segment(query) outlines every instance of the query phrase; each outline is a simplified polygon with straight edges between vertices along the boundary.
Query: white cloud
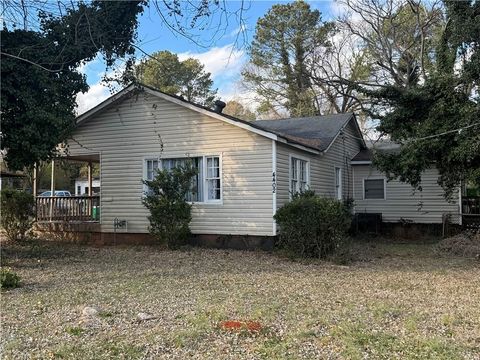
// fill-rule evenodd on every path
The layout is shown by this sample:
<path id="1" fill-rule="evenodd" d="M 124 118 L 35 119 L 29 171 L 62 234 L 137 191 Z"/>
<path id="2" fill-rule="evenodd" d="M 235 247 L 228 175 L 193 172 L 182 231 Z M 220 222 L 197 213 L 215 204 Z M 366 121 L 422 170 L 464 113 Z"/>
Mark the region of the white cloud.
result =
<path id="1" fill-rule="evenodd" d="M 186 52 L 177 54 L 180 60 L 184 60 L 188 58 L 196 58 L 205 66 L 205 70 L 211 73 L 214 81 L 214 87 L 218 87 L 218 94 L 222 99 L 229 100 L 236 98 L 244 98 L 245 95 L 243 89 L 237 84 L 240 78 L 241 69 L 246 61 L 246 57 L 245 52 L 234 48 L 233 43 L 222 47 L 215 47 L 204 52 Z M 109 89 L 99 81 L 98 83 L 91 85 L 89 90 L 86 94 L 79 93 L 77 96 L 77 114 L 79 115 L 99 104 L 111 95 Z M 79 70 L 83 73 L 89 75 L 89 70 L 91 71 L 92 62 L 81 65 Z M 122 71 L 121 67 L 115 71 Z"/>
<path id="2" fill-rule="evenodd" d="M 85 93 L 81 93 L 77 94 L 76 103 L 77 101 L 77 114 L 79 115 L 83 113 L 97 105 L 106 99 L 111 95 L 108 87 L 104 86 L 100 81 L 99 83 L 92 85 L 89 90 Z"/>
<path id="3" fill-rule="evenodd" d="M 358 22 L 362 20 L 361 16 L 358 12 L 352 11 L 352 8 L 355 8 L 356 0 L 350 0 L 350 8 L 345 0 L 335 0 L 330 3 L 329 10 L 330 15 L 333 19 L 338 18 L 348 18 L 354 22 Z"/>
<path id="4" fill-rule="evenodd" d="M 76 69 L 81 73 L 86 75 L 88 76 L 93 74 L 91 73 L 97 73 L 100 66 L 104 66 L 103 62 L 100 56 L 96 56 L 93 60 L 86 62 L 85 61 L 81 63 L 79 67 Z"/>
<path id="5" fill-rule="evenodd" d="M 184 60 L 188 58 L 193 58 L 197 59 L 205 66 L 205 70 L 211 73 L 216 86 L 219 88 L 219 92 L 227 86 L 234 87 L 234 83 L 239 80 L 242 67 L 246 61 L 246 55 L 244 50 L 235 49 L 232 43 L 221 47 L 214 47 L 205 52 L 198 53 L 190 52 L 179 53 L 178 56 L 180 60 Z"/>
<path id="6" fill-rule="evenodd" d="M 229 33 L 228 37 L 236 37 L 241 33 L 247 31 L 248 28 L 246 24 L 241 24 L 241 25 Z"/>

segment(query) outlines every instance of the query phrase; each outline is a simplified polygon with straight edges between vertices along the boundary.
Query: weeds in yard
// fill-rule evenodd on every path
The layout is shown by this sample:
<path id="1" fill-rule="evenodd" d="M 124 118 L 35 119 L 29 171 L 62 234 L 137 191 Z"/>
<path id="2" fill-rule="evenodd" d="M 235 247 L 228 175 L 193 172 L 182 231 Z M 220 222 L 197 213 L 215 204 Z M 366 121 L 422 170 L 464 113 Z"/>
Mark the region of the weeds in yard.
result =
<path id="1" fill-rule="evenodd" d="M 334 265 L 328 261 L 313 260 L 293 262 L 277 256 L 260 252 L 225 251 L 196 249 L 186 252 L 160 250 L 156 248 L 107 248 L 101 249 L 73 246 L 46 245 L 39 258 L 28 256 L 28 246 L 9 245 L 2 253 L 2 260 L 6 257 L 13 269 L 29 280 L 18 290 L 3 293 L 1 298 L 2 318 L 1 359 L 38 358 L 92 359 L 191 358 L 193 353 L 199 359 L 406 359 L 480 359 L 480 311 L 477 300 L 480 296 L 480 269 L 476 260 L 444 256 L 440 257 L 431 252 L 433 245 L 395 244 L 379 243 L 374 246 L 361 243 L 356 250 L 367 252 L 370 260 L 351 263 L 348 267 Z M 226 331 L 217 326 L 222 322 L 236 319 L 260 322 L 261 331 Z M 101 309 L 94 324 L 80 322 L 85 304 L 94 304 Z M 134 321 L 140 311 L 155 314 L 155 320 L 142 322 Z"/>
<path id="2" fill-rule="evenodd" d="M 82 335 L 83 334 L 85 330 L 83 328 L 79 327 L 67 327 L 66 330 L 67 333 L 71 335 L 78 336 Z"/>
<path id="3" fill-rule="evenodd" d="M 5 268 L 5 267 L 0 269 L 0 288 L 5 289 L 11 289 L 16 288 L 20 286 L 20 276 L 10 268 Z"/>
<path id="4" fill-rule="evenodd" d="M 107 311 L 99 311 L 97 315 L 100 318 L 105 319 L 109 319 L 113 317 L 115 315 L 111 312 Z"/>

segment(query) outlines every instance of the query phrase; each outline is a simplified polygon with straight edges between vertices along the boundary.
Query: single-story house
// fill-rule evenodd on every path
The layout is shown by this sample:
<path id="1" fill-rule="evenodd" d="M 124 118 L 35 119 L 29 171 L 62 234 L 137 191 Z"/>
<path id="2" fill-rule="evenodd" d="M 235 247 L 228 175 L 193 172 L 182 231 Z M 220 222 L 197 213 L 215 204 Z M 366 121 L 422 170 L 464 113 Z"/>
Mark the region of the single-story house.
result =
<path id="1" fill-rule="evenodd" d="M 5 189 L 22 189 L 25 181 L 26 176 L 23 174 L 18 172 L 14 172 L 2 169 L 1 171 L 0 169 L 0 190 Z"/>
<path id="2" fill-rule="evenodd" d="M 26 176 L 23 172 L 19 171 L 11 171 L 6 165 L 4 158 L 4 152 L 0 152 L 0 190 L 5 189 L 21 189 L 25 188 L 26 182 Z"/>
<path id="3" fill-rule="evenodd" d="M 387 182 L 384 176 L 372 167 L 370 155 L 354 114 L 339 114 L 291 119 L 267 120 L 247 122 L 222 113 L 220 106 L 214 110 L 191 103 L 179 97 L 166 94 L 146 86 L 130 85 L 77 118 L 76 128 L 64 156 L 73 160 L 100 163 L 100 189 L 99 206 L 101 210 L 96 230 L 105 238 L 114 233 L 128 235 L 129 239 L 146 237 L 148 230 L 148 210 L 141 204 L 146 188 L 141 180 L 153 178 L 156 168 L 170 167 L 187 158 L 193 160 L 199 170 L 193 185 L 195 190 L 190 199 L 193 203 L 191 232 L 199 237 L 210 238 L 220 235 L 270 237 L 277 235 L 277 227 L 273 217 L 277 209 L 289 201 L 291 193 L 309 188 L 322 195 L 339 199 L 354 198 L 356 213 L 382 213 L 384 221 L 398 222 L 406 218 L 416 222 L 441 224 L 446 213 L 456 216 L 461 212 L 459 198 L 450 203 L 444 200 L 441 189 L 437 182 L 438 175 L 434 169 L 426 173 L 422 192 L 414 192 L 410 186 L 396 181 Z"/>

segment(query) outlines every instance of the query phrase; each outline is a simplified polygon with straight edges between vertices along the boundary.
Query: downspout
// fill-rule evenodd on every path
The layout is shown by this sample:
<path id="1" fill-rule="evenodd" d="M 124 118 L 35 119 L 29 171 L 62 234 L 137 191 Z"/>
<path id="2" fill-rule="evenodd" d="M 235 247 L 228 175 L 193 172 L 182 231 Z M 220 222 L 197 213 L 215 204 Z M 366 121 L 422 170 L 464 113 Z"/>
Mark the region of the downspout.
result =
<path id="1" fill-rule="evenodd" d="M 277 176 L 276 172 L 277 154 L 276 141 L 272 139 L 272 217 L 274 216 L 276 212 L 277 208 L 277 196 L 276 192 L 277 188 Z M 273 236 L 277 236 L 277 230 L 276 221 L 272 218 L 273 224 L 273 226 L 272 230 Z"/>

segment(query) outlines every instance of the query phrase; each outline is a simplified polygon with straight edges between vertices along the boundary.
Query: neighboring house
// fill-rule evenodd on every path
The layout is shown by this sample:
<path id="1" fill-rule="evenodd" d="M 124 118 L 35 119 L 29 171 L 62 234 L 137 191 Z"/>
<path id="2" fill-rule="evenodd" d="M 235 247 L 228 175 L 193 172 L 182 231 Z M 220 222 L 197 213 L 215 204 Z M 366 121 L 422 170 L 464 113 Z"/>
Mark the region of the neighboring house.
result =
<path id="1" fill-rule="evenodd" d="M 3 170 L 0 170 L 0 190 L 5 189 L 22 189 L 24 186 L 26 176 L 25 175 L 18 172 L 13 172 L 6 170 L 1 169 Z"/>
<path id="2" fill-rule="evenodd" d="M 101 213 L 98 230 L 104 235 L 117 233 L 117 225 L 122 224 L 122 230 L 131 236 L 148 233 L 148 210 L 141 204 L 146 188 L 141 180 L 152 179 L 157 168 L 169 168 L 189 157 L 199 169 L 190 198 L 193 204 L 190 228 L 193 234 L 204 236 L 231 235 L 247 235 L 255 237 L 272 237 L 278 233 L 273 217 L 276 210 L 288 201 L 292 192 L 310 188 L 319 194 L 340 199 L 355 198 L 357 212 L 385 212 L 385 221 L 396 221 L 405 217 L 440 223 L 444 212 L 458 213 L 458 205 L 447 204 L 435 196 L 442 191 L 437 184 L 424 187 L 423 197 L 412 197 L 409 185 L 388 185 L 368 181 L 379 178 L 367 160 L 357 164 L 355 159 L 367 149 L 354 114 L 343 114 L 294 119 L 270 120 L 246 122 L 221 113 L 221 108 L 214 111 L 145 86 L 137 87 L 131 85 L 77 118 L 77 126 L 69 144 L 67 158 L 78 161 L 100 162 L 100 203 Z M 425 199 L 423 208 L 418 210 L 419 199 Z M 366 184 L 368 195 L 364 196 L 363 184 Z"/>
<path id="3" fill-rule="evenodd" d="M 80 178 L 75 180 L 75 195 L 77 196 L 81 195 L 85 195 L 89 193 L 89 183 L 88 179 L 87 179 Z M 100 192 L 100 179 L 95 177 L 92 181 L 92 191 L 94 195 L 98 195 Z"/>
<path id="4" fill-rule="evenodd" d="M 3 159 L 4 153 L 0 151 L 0 190 L 5 189 L 22 189 L 25 187 L 26 177 L 24 173 L 19 171 L 13 171 L 9 170 L 5 163 Z"/>

